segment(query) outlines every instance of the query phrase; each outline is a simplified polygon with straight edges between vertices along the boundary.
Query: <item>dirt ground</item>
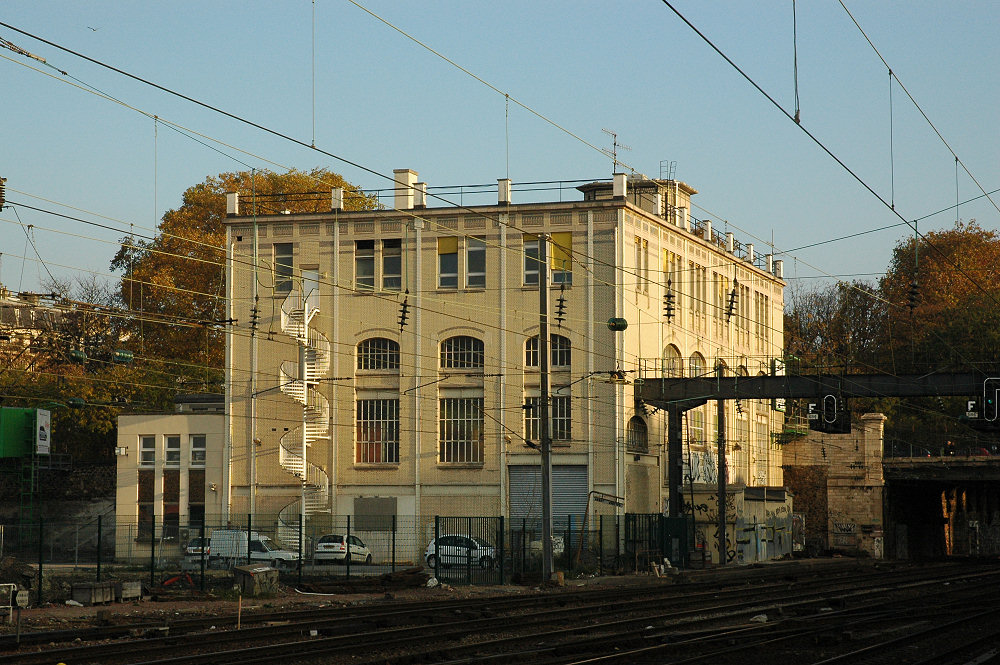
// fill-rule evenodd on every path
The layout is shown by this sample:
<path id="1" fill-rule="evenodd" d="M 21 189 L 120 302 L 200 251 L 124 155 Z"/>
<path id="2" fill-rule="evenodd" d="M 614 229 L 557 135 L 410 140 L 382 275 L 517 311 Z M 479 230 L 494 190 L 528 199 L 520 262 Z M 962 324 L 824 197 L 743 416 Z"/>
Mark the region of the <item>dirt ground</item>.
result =
<path id="1" fill-rule="evenodd" d="M 100 625 L 118 625 L 141 621 L 157 621 L 204 616 L 229 616 L 241 611 L 244 616 L 260 611 L 338 607 L 406 601 L 456 599 L 515 594 L 557 593 L 588 586 L 643 583 L 643 576 L 594 577 L 566 580 L 562 586 L 554 585 L 455 586 L 444 584 L 388 588 L 359 592 L 313 593 L 295 590 L 295 574 L 286 576 L 275 592 L 256 597 L 242 596 L 233 589 L 233 577 L 220 573 L 212 579 L 211 589 L 202 594 L 199 589 L 198 578 L 192 576 L 193 587 L 185 581 L 167 587 L 158 587 L 145 592 L 142 600 L 89 606 L 67 605 L 65 600 L 55 600 L 21 610 L 21 631 L 59 630 Z M 70 594 L 58 594 L 58 587 L 68 589 L 71 582 L 67 579 L 55 579 L 47 593 L 54 598 L 60 595 L 64 598 Z M 0 623 L 0 633 L 17 630 L 13 623 Z M 648 583 L 667 582 L 646 576 Z M 31 603 L 36 599 L 32 591 Z"/>

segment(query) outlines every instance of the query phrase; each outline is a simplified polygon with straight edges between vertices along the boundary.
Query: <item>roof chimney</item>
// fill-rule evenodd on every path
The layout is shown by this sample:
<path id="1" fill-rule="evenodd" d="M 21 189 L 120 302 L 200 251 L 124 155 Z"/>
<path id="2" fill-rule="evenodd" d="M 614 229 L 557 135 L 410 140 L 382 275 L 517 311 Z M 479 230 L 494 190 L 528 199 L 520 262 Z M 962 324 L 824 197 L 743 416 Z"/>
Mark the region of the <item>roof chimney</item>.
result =
<path id="1" fill-rule="evenodd" d="M 510 204 L 512 201 L 511 180 L 506 178 L 504 179 L 498 179 L 498 204 L 501 205 Z"/>
<path id="2" fill-rule="evenodd" d="M 415 186 L 415 192 L 414 190 L 415 197 L 414 208 L 426 208 L 426 204 L 427 184 L 423 182 L 418 182 Z"/>
<path id="3" fill-rule="evenodd" d="M 414 191 L 416 184 L 418 175 L 415 171 L 408 169 L 394 169 L 394 179 L 396 184 L 394 190 L 394 208 L 401 210 L 408 210 L 414 208 Z"/>
<path id="4" fill-rule="evenodd" d="M 227 208 L 226 212 L 227 216 L 235 216 L 239 214 L 239 197 L 238 192 L 227 192 L 226 196 Z"/>
<path id="5" fill-rule="evenodd" d="M 336 187 L 331 189 L 331 210 L 344 210 L 344 189 L 341 187 Z"/>
<path id="6" fill-rule="evenodd" d="M 627 175 L 623 173 L 615 173 L 613 176 L 613 196 L 616 198 L 624 198 L 627 194 Z"/>

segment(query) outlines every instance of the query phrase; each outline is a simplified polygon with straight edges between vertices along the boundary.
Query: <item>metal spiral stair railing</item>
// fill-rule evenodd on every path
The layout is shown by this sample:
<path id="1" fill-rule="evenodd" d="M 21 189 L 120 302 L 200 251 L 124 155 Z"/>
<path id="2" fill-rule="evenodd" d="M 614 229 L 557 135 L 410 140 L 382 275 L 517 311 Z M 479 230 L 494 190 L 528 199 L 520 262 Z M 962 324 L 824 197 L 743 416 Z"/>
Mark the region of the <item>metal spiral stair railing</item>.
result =
<path id="1" fill-rule="evenodd" d="M 282 363 L 280 370 L 280 383 L 282 392 L 302 405 L 305 430 L 306 460 L 302 455 L 303 437 L 301 424 L 285 433 L 279 440 L 279 464 L 284 471 L 304 481 L 305 516 L 322 511 L 328 506 L 330 495 L 330 479 L 324 468 L 308 460 L 308 450 L 315 441 L 329 439 L 330 410 L 328 401 L 316 388 L 317 383 L 328 373 L 330 366 L 330 343 L 323 335 L 308 325 L 318 310 L 318 292 L 314 290 L 305 297 L 296 289 L 287 296 L 281 307 L 281 330 L 296 340 L 301 348 L 303 362 L 289 361 Z M 302 512 L 302 498 L 297 498 L 281 509 L 278 518 L 278 539 L 288 547 L 297 546 L 299 537 L 299 517 Z"/>

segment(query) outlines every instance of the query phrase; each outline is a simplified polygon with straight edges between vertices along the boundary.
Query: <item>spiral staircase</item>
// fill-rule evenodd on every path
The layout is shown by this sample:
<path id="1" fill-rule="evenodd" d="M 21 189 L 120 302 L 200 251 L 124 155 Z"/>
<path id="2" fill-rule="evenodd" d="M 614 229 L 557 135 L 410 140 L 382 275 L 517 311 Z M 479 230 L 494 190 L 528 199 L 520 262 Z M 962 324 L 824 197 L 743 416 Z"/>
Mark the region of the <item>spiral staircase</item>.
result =
<path id="1" fill-rule="evenodd" d="M 280 384 L 282 392 L 302 405 L 303 414 L 301 423 L 284 434 L 279 441 L 279 462 L 282 469 L 304 483 L 304 512 L 302 508 L 303 497 L 298 498 L 284 506 L 279 513 L 277 536 L 286 547 L 297 546 L 299 537 L 299 519 L 303 511 L 306 517 L 324 511 L 330 502 L 330 478 L 322 467 L 308 460 L 308 452 L 314 442 L 329 439 L 330 410 L 328 400 L 318 391 L 318 382 L 328 373 L 330 366 L 330 341 L 310 325 L 310 321 L 319 311 L 319 292 L 315 289 L 304 295 L 301 290 L 295 289 L 286 297 L 281 308 L 281 331 L 295 339 L 298 345 L 299 360 L 282 362 L 280 370 Z M 306 455 L 303 457 L 303 436 Z"/>

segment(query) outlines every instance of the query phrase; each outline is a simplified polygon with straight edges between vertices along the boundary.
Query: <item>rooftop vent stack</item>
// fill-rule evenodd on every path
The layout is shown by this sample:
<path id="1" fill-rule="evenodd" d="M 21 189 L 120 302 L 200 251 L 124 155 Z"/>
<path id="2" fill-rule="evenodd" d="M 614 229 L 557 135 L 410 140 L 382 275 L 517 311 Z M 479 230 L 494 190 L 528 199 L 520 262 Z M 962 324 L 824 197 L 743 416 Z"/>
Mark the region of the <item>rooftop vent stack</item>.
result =
<path id="1" fill-rule="evenodd" d="M 613 176 L 613 196 L 616 198 L 624 198 L 627 194 L 627 175 L 623 173 L 615 173 Z"/>
<path id="2" fill-rule="evenodd" d="M 704 220 L 703 227 L 703 236 L 704 240 L 708 241 L 712 241 L 712 224 L 710 220 Z"/>
<path id="3" fill-rule="evenodd" d="M 782 280 L 783 276 L 783 260 L 778 259 L 774 261 L 774 276 Z"/>
<path id="4" fill-rule="evenodd" d="M 655 212 L 658 217 L 664 217 L 664 196 L 662 192 L 657 192 L 655 195 Z"/>
<path id="5" fill-rule="evenodd" d="M 746 254 L 745 258 L 749 263 L 753 264 L 755 260 L 754 244 L 749 243 L 745 245 L 746 249 Z"/>
<path id="6" fill-rule="evenodd" d="M 725 236 L 726 242 L 726 251 L 731 254 L 735 252 L 735 240 L 733 232 L 726 232 Z"/>
<path id="7" fill-rule="evenodd" d="M 767 272 L 773 274 L 774 270 L 774 263 L 773 254 L 768 253 L 766 256 L 766 266 Z"/>
<path id="8" fill-rule="evenodd" d="M 512 201 L 512 181 L 507 178 L 503 179 L 498 179 L 498 204 L 501 205 L 510 204 Z"/>
<path id="9" fill-rule="evenodd" d="M 238 192 L 227 192 L 226 196 L 227 208 L 226 212 L 227 216 L 235 216 L 239 214 L 239 197 Z"/>
<path id="10" fill-rule="evenodd" d="M 331 189 L 331 210 L 335 211 L 344 210 L 344 189 L 341 187 L 336 187 Z"/>
<path id="11" fill-rule="evenodd" d="M 687 207 L 679 207 L 678 209 L 679 213 L 680 225 L 684 230 L 689 231 L 691 230 L 689 212 Z"/>
<path id="12" fill-rule="evenodd" d="M 408 210 L 413 208 L 414 202 L 414 191 L 418 175 L 415 171 L 408 169 L 394 169 L 394 179 L 396 184 L 394 190 L 394 208 L 401 210 Z"/>
<path id="13" fill-rule="evenodd" d="M 414 207 L 422 209 L 426 207 L 427 184 L 423 182 L 418 182 L 415 186 L 415 200 Z"/>

